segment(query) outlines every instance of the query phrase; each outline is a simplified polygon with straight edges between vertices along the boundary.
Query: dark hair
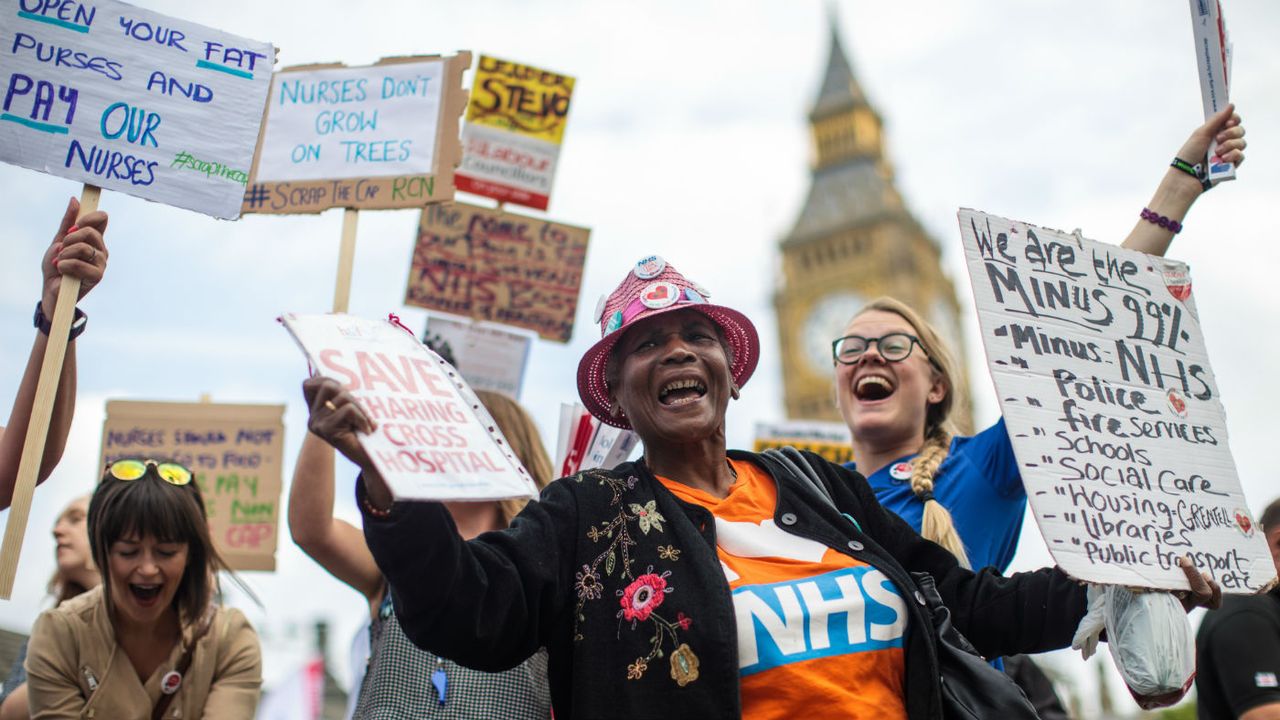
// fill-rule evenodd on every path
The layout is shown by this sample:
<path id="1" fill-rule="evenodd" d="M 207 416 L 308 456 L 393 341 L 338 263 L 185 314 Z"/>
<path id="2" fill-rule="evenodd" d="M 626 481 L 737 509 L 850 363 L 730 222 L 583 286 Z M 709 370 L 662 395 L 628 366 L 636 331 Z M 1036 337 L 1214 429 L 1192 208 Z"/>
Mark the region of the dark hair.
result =
<path id="1" fill-rule="evenodd" d="M 120 481 L 107 472 L 92 496 L 88 514 L 88 529 L 92 555 L 100 570 L 108 607 L 111 603 L 111 577 L 108 555 L 111 546 L 120 539 L 151 537 L 160 542 L 186 544 L 188 551 L 186 567 L 174 598 L 183 623 L 194 623 L 207 611 L 217 585 L 217 570 L 230 570 L 213 545 L 201 492 L 194 479 L 185 486 L 171 485 L 150 469 L 143 477 L 130 481 Z"/>
<path id="2" fill-rule="evenodd" d="M 1280 497 L 1271 503 L 1263 512 L 1259 520 L 1259 524 L 1264 532 L 1269 532 L 1276 528 L 1280 528 Z"/>

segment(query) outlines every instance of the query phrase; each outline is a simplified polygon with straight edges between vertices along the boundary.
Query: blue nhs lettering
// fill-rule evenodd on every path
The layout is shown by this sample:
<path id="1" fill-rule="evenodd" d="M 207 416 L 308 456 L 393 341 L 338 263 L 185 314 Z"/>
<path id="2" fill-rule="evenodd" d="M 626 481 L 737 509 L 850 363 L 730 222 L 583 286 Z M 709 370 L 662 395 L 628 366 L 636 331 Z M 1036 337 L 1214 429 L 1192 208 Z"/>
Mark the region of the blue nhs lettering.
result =
<path id="1" fill-rule="evenodd" d="M 891 648 L 901 648 L 907 617 L 906 606 L 889 579 L 879 570 L 864 566 L 843 569 L 800 580 L 739 587 L 733 594 L 738 633 L 740 675 L 745 676 L 780 666 L 809 659 Z"/>

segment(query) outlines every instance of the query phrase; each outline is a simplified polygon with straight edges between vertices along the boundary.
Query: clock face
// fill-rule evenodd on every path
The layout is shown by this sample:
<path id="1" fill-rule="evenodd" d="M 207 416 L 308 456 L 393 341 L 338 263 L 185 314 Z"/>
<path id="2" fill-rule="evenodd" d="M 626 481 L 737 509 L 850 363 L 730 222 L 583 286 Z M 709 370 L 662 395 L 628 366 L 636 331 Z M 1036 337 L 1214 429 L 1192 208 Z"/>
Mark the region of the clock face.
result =
<path id="1" fill-rule="evenodd" d="M 850 291 L 840 291 L 823 296 L 812 308 L 804 320 L 799 339 L 802 345 L 802 354 L 812 371 L 823 376 L 834 377 L 834 372 L 832 353 L 832 342 L 842 335 L 843 330 L 855 313 L 865 305 L 865 301 L 861 295 Z"/>

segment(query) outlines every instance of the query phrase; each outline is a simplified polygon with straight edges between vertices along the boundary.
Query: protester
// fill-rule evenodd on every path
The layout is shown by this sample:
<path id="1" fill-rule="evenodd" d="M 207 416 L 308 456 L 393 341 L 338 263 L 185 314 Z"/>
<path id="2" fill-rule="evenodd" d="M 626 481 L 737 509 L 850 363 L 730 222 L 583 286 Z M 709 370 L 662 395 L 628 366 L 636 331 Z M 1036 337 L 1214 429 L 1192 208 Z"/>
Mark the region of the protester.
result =
<path id="1" fill-rule="evenodd" d="M 949 415 L 954 403 L 957 372 L 952 355 L 933 328 L 911 308 L 895 300 L 883 297 L 857 312 L 832 347 L 836 373 L 835 399 L 851 434 L 854 460 L 846 466 L 865 475 L 880 502 L 927 537 L 952 551 L 964 565 L 977 569 L 992 566 L 1003 573 L 1014 557 L 1027 499 L 1003 418 L 971 438 L 953 437 Z M 1223 159 L 1238 165 L 1244 161 L 1244 129 L 1230 105 L 1194 131 L 1177 153 L 1178 158 L 1202 159 L 1215 136 Z M 1171 166 L 1158 187 L 1147 209 L 1180 222 L 1203 189 L 1199 180 Z M 1157 223 L 1140 219 L 1122 246 L 1160 256 L 1167 250 L 1175 232 Z"/>
<path id="2" fill-rule="evenodd" d="M 735 310 L 707 303 L 707 293 L 657 257 L 640 262 L 603 304 L 602 337 L 578 364 L 579 395 L 589 411 L 603 422 L 636 430 L 644 444 L 644 459 L 555 481 L 506 530 L 461 542 L 445 507 L 437 503 L 397 502 L 356 438 L 374 427 L 350 393 L 333 380 L 317 381 L 310 427 L 363 469 L 356 488 L 367 542 L 392 591 L 398 620 L 414 643 L 462 663 L 491 671 L 513 666 L 543 646 L 549 648 L 551 690 L 556 717 L 713 717 L 780 718 L 827 709 L 849 717 L 940 718 L 942 702 L 934 634 L 925 604 L 928 584 L 908 572 L 930 573 L 957 626 L 986 655 L 1046 650 L 1067 646 L 1085 608 L 1084 588 L 1055 568 L 1003 578 L 990 570 L 975 574 L 881 507 L 862 476 L 808 454 L 819 477 L 807 478 L 771 456 L 725 450 L 726 407 L 754 372 L 760 346 L 752 322 Z M 1211 603 L 1221 590 L 1187 567 L 1197 603 Z"/>
<path id="3" fill-rule="evenodd" d="M 36 307 L 34 322 L 38 330 L 6 427 L 0 427 L 0 510 L 10 505 L 35 398 L 53 313 L 62 275 L 80 278 L 79 298 L 83 298 L 102 279 L 107 263 L 108 254 L 103 238 L 108 220 L 106 212 L 96 211 L 77 219 L 81 207 L 75 198 L 71 198 L 55 236 L 43 256 L 41 265 L 43 282 L 42 296 Z M 75 342 L 68 344 L 54 403 L 43 456 L 37 476 L 38 483 L 48 478 L 63 454 L 73 417 L 76 391 L 76 363 Z M 70 335 L 72 341 L 86 329 L 86 315 L 77 308 Z"/>
<path id="4" fill-rule="evenodd" d="M 549 718 L 550 708 L 546 654 L 540 651 L 515 668 L 497 674 L 473 670 L 417 648 L 404 635 L 393 608 L 387 585 L 359 529 L 333 516 L 334 490 L 334 451 L 314 434 L 308 433 L 298 459 L 290 492 L 288 519 L 293 541 L 330 573 L 362 594 L 368 602 L 371 618 L 368 662 L 352 717 L 362 720 L 449 718 Z M 502 433 L 539 488 L 545 487 L 552 477 L 551 465 L 534 422 L 516 401 L 496 393 L 476 391 Z M 467 540 L 489 531 L 507 527 L 524 506 L 524 501 L 445 503 L 460 536 Z M 302 385 L 309 405 L 323 403 L 320 378 L 312 378 Z"/>
<path id="5" fill-rule="evenodd" d="M 1197 634 L 1197 716 L 1203 720 L 1230 718 L 1245 720 L 1280 720 L 1280 585 L 1265 594 L 1250 596 L 1232 596 L 1225 599 L 1222 608 L 1206 615 Z M 1276 499 L 1264 511 L 1258 523 L 1270 550 L 1276 569 L 1280 574 L 1280 499 Z"/>
<path id="6" fill-rule="evenodd" d="M 109 465 L 89 504 L 88 529 L 93 561 L 102 571 L 103 584 L 41 615 L 33 628 L 27 665 L 30 713 L 34 719 L 80 717 L 118 718 L 155 717 L 218 720 L 242 720 L 253 716 L 261 685 L 260 651 L 256 634 L 239 610 L 222 608 L 215 601 L 218 571 L 228 569 L 210 539 L 204 502 L 190 471 L 180 465 L 146 460 L 122 460 Z"/>
<path id="7" fill-rule="evenodd" d="M 56 521 L 53 531 L 55 541 L 56 569 L 48 584 L 49 595 L 55 600 L 55 607 L 98 586 L 102 579 L 93 561 L 86 527 L 89 498 L 83 495 L 68 504 Z M 28 646 L 24 641 L 0 695 L 0 720 L 24 720 L 30 717 L 27 701 L 26 674 L 24 665 Z"/>

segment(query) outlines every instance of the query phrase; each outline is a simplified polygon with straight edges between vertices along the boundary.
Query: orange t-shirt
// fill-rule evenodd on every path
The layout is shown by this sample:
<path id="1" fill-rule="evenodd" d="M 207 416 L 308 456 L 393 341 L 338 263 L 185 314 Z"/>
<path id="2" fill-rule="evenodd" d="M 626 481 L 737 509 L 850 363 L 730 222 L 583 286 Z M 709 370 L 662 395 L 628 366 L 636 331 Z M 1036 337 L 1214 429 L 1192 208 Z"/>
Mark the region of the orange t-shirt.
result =
<path id="1" fill-rule="evenodd" d="M 772 477 L 752 463 L 729 460 L 738 477 L 723 500 L 667 478 L 658 478 L 679 499 L 708 508 L 715 517 L 718 555 L 732 592 L 737 624 L 743 720 L 794 718 L 799 716 L 905 720 L 903 639 L 907 620 L 907 607 L 889 579 L 875 568 L 817 542 L 781 530 L 773 520 L 778 495 Z"/>

